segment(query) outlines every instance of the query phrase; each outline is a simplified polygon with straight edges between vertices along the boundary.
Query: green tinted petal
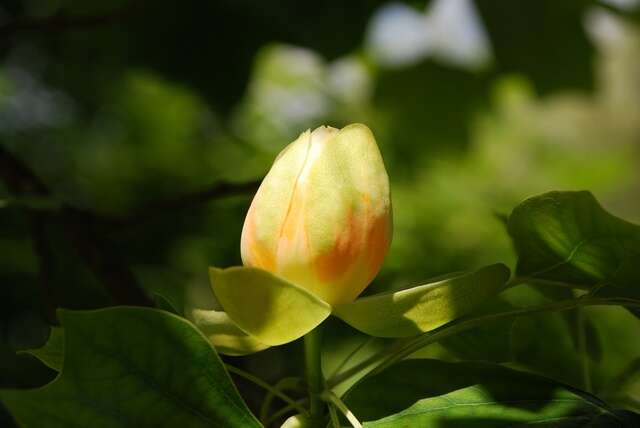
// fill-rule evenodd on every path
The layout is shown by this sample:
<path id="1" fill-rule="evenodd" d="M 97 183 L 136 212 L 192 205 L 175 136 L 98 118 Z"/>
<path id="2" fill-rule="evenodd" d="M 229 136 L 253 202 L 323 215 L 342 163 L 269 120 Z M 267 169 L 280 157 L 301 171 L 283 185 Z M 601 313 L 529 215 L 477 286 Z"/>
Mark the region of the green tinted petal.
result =
<path id="1" fill-rule="evenodd" d="M 313 329 L 329 316 L 331 309 L 329 305 L 307 291 L 272 274 L 261 269 L 245 267 L 234 267 L 226 269 L 210 268 L 210 277 L 214 293 L 226 313 L 240 328 L 264 344 L 275 346 L 290 342 L 304 335 Z"/>

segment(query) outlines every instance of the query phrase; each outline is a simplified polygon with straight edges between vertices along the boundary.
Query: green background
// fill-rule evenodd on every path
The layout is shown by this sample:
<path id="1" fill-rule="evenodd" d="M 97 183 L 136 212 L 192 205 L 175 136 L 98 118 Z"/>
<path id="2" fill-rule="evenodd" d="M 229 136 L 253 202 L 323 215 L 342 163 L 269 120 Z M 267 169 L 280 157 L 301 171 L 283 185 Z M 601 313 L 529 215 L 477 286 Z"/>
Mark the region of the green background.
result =
<path id="1" fill-rule="evenodd" d="M 353 122 L 367 123 L 376 137 L 390 175 L 394 213 L 394 242 L 381 272 L 365 293 L 397 289 L 435 276 L 503 261 L 515 269 L 515 254 L 502 218 L 522 199 L 550 190 L 590 190 L 609 212 L 636 223 L 640 221 L 640 9 L 633 2 L 557 1 L 498 2 L 487 0 L 468 1 L 485 45 L 478 60 L 455 61 L 451 56 L 472 26 L 461 9 L 454 9 L 452 24 L 437 12 L 437 2 L 326 1 L 318 2 L 276 1 L 136 1 L 10 0 L 0 3 L 0 343 L 0 388 L 22 388 L 47 384 L 56 374 L 22 351 L 45 343 L 56 308 L 91 309 L 121 304 L 151 304 L 156 299 L 180 309 L 186 286 L 207 283 L 207 267 L 240 265 L 239 236 L 254 189 L 279 151 L 304 130 L 324 124 L 340 127 Z M 576 322 L 571 314 L 534 317 L 468 332 L 424 349 L 425 354 L 448 360 L 483 360 L 514 363 L 583 388 L 573 331 Z M 634 346 L 626 333 L 640 327 L 639 320 L 620 308 L 592 308 L 586 311 L 593 389 L 614 406 L 640 410 L 639 345 Z M 375 40 L 383 21 L 399 11 L 425 23 L 440 39 L 402 63 L 390 63 Z M 270 381 L 301 373 L 301 345 L 296 342 L 253 355 L 226 359 Z M 538 303 L 568 295 L 566 290 L 522 287 L 491 303 L 497 307 Z M 331 318 L 327 330 L 329 359 L 345 351 L 345 325 Z M 258 409 L 264 392 L 240 380 L 238 387 L 252 410 Z M 395 26 L 389 55 L 419 44 Z M 0 422 L 12 423 L 0 407 Z"/>

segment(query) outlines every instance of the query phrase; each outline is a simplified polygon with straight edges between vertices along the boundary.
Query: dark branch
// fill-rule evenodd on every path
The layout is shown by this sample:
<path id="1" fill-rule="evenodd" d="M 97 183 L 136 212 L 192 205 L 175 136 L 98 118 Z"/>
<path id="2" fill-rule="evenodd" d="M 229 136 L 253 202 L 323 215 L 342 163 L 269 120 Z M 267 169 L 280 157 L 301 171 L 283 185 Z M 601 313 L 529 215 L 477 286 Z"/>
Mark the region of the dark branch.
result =
<path id="1" fill-rule="evenodd" d="M 124 218 L 103 220 L 106 223 L 117 226 L 131 226 L 138 225 L 167 212 L 173 212 L 189 208 L 206 203 L 212 200 L 237 195 L 249 195 L 256 192 L 260 184 L 260 180 L 243 183 L 218 182 L 208 188 L 195 192 L 182 195 L 175 198 L 154 202 L 148 204 L 136 212 Z"/>
<path id="2" fill-rule="evenodd" d="M 36 195 L 40 196 L 50 194 L 49 188 L 28 168 L 21 161 L 8 151 L 0 144 L 0 177 L 5 183 L 7 188 L 11 193 L 19 196 L 24 195 Z"/>
<path id="3" fill-rule="evenodd" d="M 127 266 L 121 258 L 118 251 L 114 250 L 108 241 L 101 237 L 96 225 L 100 222 L 91 214 L 77 210 L 63 203 L 62 209 L 59 213 L 67 236 L 74 246 L 78 254 L 93 273 L 104 285 L 109 291 L 116 303 L 144 306 L 151 306 L 152 302 L 146 295 Z M 10 192 L 18 196 L 31 195 L 50 195 L 51 191 L 24 163 L 0 145 L 0 176 Z M 44 211 L 39 213 L 44 216 Z M 49 290 L 43 290 L 46 294 Z"/>
<path id="4" fill-rule="evenodd" d="M 113 244 L 103 237 L 99 230 L 100 222 L 91 214 L 66 206 L 62 209 L 62 219 L 67 235 L 70 239 L 77 253 L 97 278 L 104 283 L 116 303 L 123 304 L 129 304 L 141 306 L 153 306 L 152 302 L 144 292 L 118 250 Z"/>
<path id="5" fill-rule="evenodd" d="M 38 274 L 39 280 L 43 294 L 44 311 L 48 321 L 52 324 L 57 324 L 56 308 L 58 308 L 57 297 L 51 283 L 51 279 L 54 269 L 54 256 L 51 251 L 46 230 L 46 216 L 41 212 L 30 212 L 31 220 L 31 227 L 32 243 L 34 251 L 38 259 Z"/>
<path id="6" fill-rule="evenodd" d="M 89 16 L 67 16 L 60 14 L 40 19 L 27 19 L 17 20 L 8 23 L 0 27 L 0 38 L 7 37 L 19 32 L 30 31 L 57 32 L 75 29 L 82 29 L 91 28 L 113 23 L 129 16 L 138 9 L 140 2 L 132 1 L 130 4 L 121 9 L 101 15 Z"/>
<path id="7" fill-rule="evenodd" d="M 109 241 L 102 236 L 101 227 L 126 227 L 138 225 L 165 213 L 189 208 L 216 199 L 235 195 L 254 194 L 260 184 L 259 180 L 245 183 L 237 183 L 219 182 L 208 188 L 171 199 L 151 203 L 130 216 L 119 219 L 105 218 L 88 211 L 79 209 L 63 203 L 59 211 L 45 212 L 31 210 L 34 220 L 38 218 L 37 231 L 34 224 L 34 247 L 40 256 L 41 270 L 41 281 L 45 295 L 55 304 L 48 282 L 51 268 L 49 262 L 44 259 L 49 257 L 48 249 L 45 245 L 40 227 L 45 215 L 55 215 L 61 217 L 65 232 L 76 250 L 77 254 L 104 285 L 118 304 L 128 304 L 144 306 L 151 306 L 151 302 L 139 285 L 127 264 Z M 0 145 L 0 178 L 4 181 L 11 193 L 17 196 L 51 196 L 52 192 L 23 162 Z"/>

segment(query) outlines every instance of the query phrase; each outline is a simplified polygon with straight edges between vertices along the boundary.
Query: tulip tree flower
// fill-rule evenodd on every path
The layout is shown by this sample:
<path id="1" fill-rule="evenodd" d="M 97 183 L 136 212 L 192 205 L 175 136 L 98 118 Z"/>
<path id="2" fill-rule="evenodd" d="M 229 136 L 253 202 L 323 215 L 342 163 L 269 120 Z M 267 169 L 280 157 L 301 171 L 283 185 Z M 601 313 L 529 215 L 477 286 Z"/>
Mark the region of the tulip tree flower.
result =
<path id="1" fill-rule="evenodd" d="M 358 298 L 378 273 L 391 243 L 392 231 L 392 213 L 388 176 L 373 134 L 364 124 L 353 124 L 340 129 L 322 126 L 312 131 L 305 131 L 279 154 L 254 197 L 245 220 L 241 240 L 241 253 L 244 266 L 224 269 L 210 268 L 211 289 L 200 290 L 188 298 L 187 315 L 197 324 L 221 353 L 243 355 L 292 341 L 309 333 L 332 314 L 369 335 L 381 337 L 406 337 L 434 329 L 468 312 L 503 288 L 509 277 L 509 270 L 502 264 L 490 265 L 474 272 L 456 274 L 407 289 Z"/>
<path id="2" fill-rule="evenodd" d="M 244 224 L 241 241 L 241 252 L 244 265 L 263 269 L 306 289 L 331 305 L 349 303 L 359 295 L 378 273 L 391 242 L 392 224 L 388 177 L 380 153 L 370 130 L 365 125 L 353 124 L 341 130 L 324 126 L 304 133 L 280 154 L 255 195 Z"/>

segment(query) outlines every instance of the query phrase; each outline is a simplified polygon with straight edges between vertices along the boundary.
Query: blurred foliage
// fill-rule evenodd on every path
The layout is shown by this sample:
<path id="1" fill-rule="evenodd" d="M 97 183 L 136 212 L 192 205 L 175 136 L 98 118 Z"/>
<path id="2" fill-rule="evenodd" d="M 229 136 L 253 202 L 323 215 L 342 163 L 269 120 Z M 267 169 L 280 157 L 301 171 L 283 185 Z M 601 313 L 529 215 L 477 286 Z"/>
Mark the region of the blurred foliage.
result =
<path id="1" fill-rule="evenodd" d="M 149 294 L 156 293 L 177 309 L 181 307 L 185 285 L 207 282 L 207 266 L 239 265 L 239 236 L 252 191 L 202 198 L 182 198 L 220 183 L 247 183 L 262 177 L 279 151 L 306 128 L 327 124 L 338 127 L 353 122 L 366 122 L 376 135 L 390 175 L 394 208 L 394 240 L 385 267 L 368 291 L 399 288 L 447 272 L 470 269 L 499 261 L 514 265 L 515 257 L 501 217 L 523 198 L 549 190 L 590 189 L 614 215 L 640 222 L 640 34 L 637 2 L 553 1 L 522 2 L 460 1 L 479 23 L 488 59 L 480 65 L 449 60 L 442 40 L 469 42 L 463 26 L 437 24 L 463 10 L 446 15 L 437 1 L 394 3 L 380 1 L 270 2 L 227 1 L 189 2 L 9 0 L 0 5 L 0 144 L 46 184 L 49 195 L 28 190 L 16 193 L 6 179 L 0 186 L 0 386 L 34 386 L 51 380 L 52 372 L 29 356 L 15 353 L 45 343 L 51 305 L 67 308 L 93 308 L 117 304 L 100 270 L 87 264 L 87 251 L 70 238 L 67 207 L 89 212 L 95 219 L 80 234 L 106 248 L 106 270 L 121 264 Z M 475 331 L 424 351 L 443 358 L 511 360 L 541 374 L 562 376 L 565 382 L 582 387 L 580 375 L 555 365 L 557 351 L 572 365 L 571 320 L 560 316 L 495 326 L 497 340 L 475 357 L 467 352 L 481 337 L 494 337 L 491 331 Z M 640 409 L 640 378 L 627 375 L 620 390 L 609 382 L 637 367 L 640 352 L 623 333 L 638 328 L 636 319 L 617 310 L 589 310 L 585 313 L 597 342 L 591 355 L 594 387 L 626 408 Z M 286 367 L 298 364 L 298 344 L 239 359 L 237 363 L 269 380 L 292 374 Z M 391 31 L 394 50 L 409 49 L 403 64 L 384 63 L 376 31 Z M 512 294 L 494 305 L 533 304 L 545 298 L 536 292 L 511 290 Z M 336 354 L 350 349 L 341 324 L 332 321 L 326 329 L 341 339 Z M 428 43 L 420 36 L 412 40 L 408 22 L 432 26 Z M 240 389 L 252 408 L 258 407 L 263 393 L 241 383 Z M 530 337 L 539 330 L 549 331 L 549 343 L 538 343 Z M 410 21 L 390 22 L 400 6 Z M 353 347 L 363 341 L 354 335 Z"/>

